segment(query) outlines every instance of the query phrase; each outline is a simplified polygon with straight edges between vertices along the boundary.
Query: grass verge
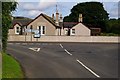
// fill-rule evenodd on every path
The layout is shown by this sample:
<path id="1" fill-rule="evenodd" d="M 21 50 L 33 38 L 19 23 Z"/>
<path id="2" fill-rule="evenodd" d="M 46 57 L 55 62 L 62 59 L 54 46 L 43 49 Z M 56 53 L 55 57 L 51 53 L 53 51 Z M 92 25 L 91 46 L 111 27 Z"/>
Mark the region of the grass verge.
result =
<path id="1" fill-rule="evenodd" d="M 23 78 L 24 76 L 23 77 L 23 72 L 22 72 L 20 64 L 12 57 L 6 54 L 7 53 L 2 53 L 2 78 Z"/>
<path id="2" fill-rule="evenodd" d="M 0 80 L 2 79 L 2 56 L 0 52 Z"/>

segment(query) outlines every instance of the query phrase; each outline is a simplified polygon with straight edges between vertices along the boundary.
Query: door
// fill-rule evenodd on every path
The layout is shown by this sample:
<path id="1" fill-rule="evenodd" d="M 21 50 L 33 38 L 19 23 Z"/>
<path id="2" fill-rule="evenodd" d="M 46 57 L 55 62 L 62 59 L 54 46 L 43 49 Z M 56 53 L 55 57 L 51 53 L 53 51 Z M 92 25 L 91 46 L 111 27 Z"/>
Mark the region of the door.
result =
<path id="1" fill-rule="evenodd" d="M 70 36 L 70 29 L 68 29 L 68 36 Z"/>

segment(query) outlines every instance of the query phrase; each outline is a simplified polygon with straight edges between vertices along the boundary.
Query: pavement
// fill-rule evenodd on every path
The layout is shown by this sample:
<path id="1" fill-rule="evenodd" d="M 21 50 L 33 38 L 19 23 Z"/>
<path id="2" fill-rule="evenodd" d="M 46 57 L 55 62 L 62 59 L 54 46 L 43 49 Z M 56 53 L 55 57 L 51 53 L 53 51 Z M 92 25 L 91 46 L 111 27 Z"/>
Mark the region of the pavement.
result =
<path id="1" fill-rule="evenodd" d="M 118 78 L 118 44 L 100 43 L 8 43 L 7 52 L 8 53 L 13 56 L 20 62 L 27 78 Z"/>

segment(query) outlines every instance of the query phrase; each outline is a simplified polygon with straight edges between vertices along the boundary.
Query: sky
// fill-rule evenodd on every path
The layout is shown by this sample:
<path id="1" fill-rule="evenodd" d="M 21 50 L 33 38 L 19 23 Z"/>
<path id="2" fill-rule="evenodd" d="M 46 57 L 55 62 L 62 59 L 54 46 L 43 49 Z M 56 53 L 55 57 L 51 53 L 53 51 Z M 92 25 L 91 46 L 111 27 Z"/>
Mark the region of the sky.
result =
<path id="1" fill-rule="evenodd" d="M 57 4 L 57 8 L 60 14 L 62 14 L 63 17 L 69 15 L 70 13 L 70 11 L 74 5 L 77 5 L 77 3 L 88 2 L 93 1 L 102 2 L 106 11 L 109 13 L 109 17 L 112 18 L 118 18 L 118 4 L 119 0 L 17 0 L 18 4 L 16 11 L 15 11 L 12 13 L 14 17 L 15 16 L 22 16 L 26 17 L 33 18 L 37 17 L 40 13 L 44 13 L 50 16 L 52 16 L 52 14 L 56 12 L 56 6 Z"/>

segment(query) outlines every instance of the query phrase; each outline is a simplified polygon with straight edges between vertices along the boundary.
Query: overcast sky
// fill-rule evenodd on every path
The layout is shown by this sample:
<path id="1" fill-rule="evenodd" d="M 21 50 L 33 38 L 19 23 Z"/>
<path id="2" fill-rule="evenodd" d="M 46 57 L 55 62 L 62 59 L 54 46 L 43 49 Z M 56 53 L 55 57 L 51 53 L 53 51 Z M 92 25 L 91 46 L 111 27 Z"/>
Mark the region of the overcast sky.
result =
<path id="1" fill-rule="evenodd" d="M 110 14 L 109 17 L 112 18 L 118 18 L 118 1 L 120 0 L 17 0 L 17 1 L 19 5 L 18 4 L 17 8 L 15 12 L 13 12 L 13 16 L 22 16 L 31 18 L 35 18 L 37 16 L 41 13 L 44 13 L 50 16 L 54 13 L 55 13 L 56 9 L 56 4 L 58 5 L 58 9 L 59 13 L 63 15 L 63 17 L 69 15 L 70 13 L 70 9 L 75 5 L 78 3 L 84 2 L 95 1 L 102 2 L 104 5 L 105 11 L 106 9 L 109 14 Z"/>

